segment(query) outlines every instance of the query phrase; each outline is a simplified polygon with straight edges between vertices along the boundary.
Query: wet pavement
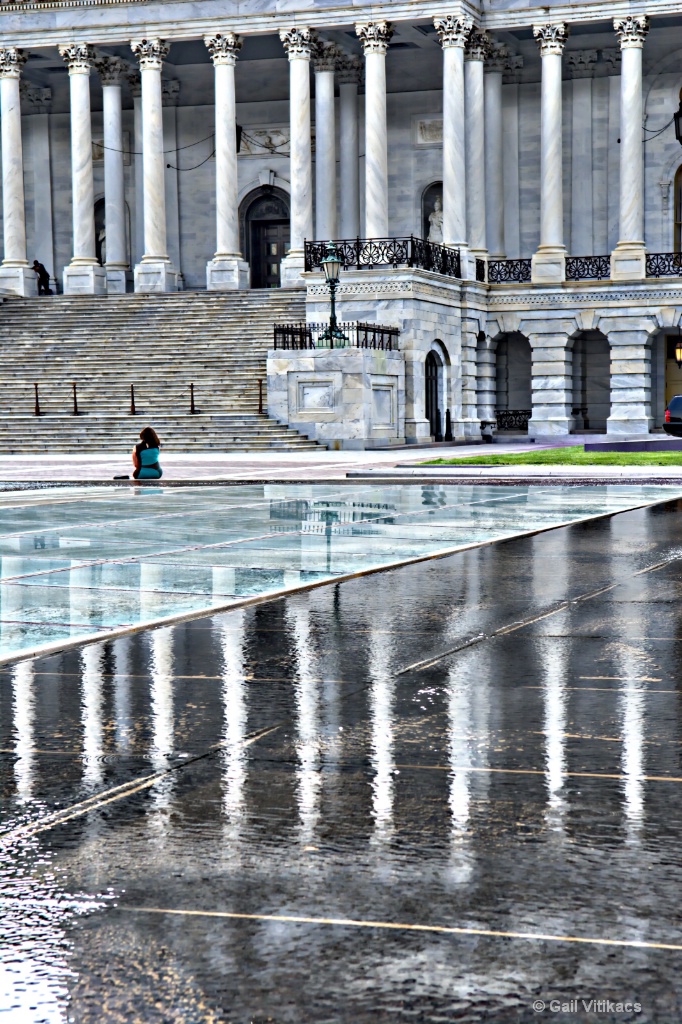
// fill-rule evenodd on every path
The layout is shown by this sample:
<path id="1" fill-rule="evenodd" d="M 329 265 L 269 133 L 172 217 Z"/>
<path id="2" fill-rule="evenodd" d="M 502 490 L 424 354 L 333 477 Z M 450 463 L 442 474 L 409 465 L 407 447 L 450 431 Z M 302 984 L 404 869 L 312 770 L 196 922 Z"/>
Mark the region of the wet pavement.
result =
<path id="1" fill-rule="evenodd" d="M 682 719 L 682 501 L 672 501 L 361 578 L 3 668 L 0 676 L 0 1021 L 286 1024 L 400 1024 L 404 1022 L 677 1021 L 682 1009 L 682 938 L 679 921 Z"/>

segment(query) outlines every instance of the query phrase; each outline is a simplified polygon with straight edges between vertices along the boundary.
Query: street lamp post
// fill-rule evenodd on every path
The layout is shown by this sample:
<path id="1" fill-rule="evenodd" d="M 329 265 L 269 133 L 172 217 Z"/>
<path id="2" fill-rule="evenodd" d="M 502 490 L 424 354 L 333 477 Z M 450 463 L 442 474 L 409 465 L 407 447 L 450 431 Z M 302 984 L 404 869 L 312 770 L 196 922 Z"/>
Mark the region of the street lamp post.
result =
<path id="1" fill-rule="evenodd" d="M 342 263 L 334 244 L 330 239 L 327 246 L 326 256 L 320 261 L 330 293 L 330 318 L 329 327 L 321 334 L 319 339 L 320 343 L 328 342 L 330 348 L 334 348 L 335 342 L 337 347 L 344 347 L 348 340 L 345 334 L 338 329 L 336 313 L 336 301 L 335 296 L 339 281 L 339 274 Z"/>

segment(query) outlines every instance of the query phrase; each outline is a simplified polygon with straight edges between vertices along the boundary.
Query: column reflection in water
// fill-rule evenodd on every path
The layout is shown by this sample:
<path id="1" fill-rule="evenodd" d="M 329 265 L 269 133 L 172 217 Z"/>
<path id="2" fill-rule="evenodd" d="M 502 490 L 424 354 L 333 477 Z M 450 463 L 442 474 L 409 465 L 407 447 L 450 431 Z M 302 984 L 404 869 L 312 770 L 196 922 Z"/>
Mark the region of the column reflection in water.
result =
<path id="1" fill-rule="evenodd" d="M 172 641 L 173 631 L 171 626 L 152 631 L 149 638 L 151 689 L 150 698 L 152 718 L 152 742 L 150 754 L 154 769 L 158 771 L 168 767 L 174 747 L 173 661 Z M 152 802 L 155 813 L 149 815 L 150 829 L 161 843 L 166 839 L 167 818 L 159 813 L 168 810 L 172 799 L 173 774 L 166 774 L 152 788 Z"/>
<path id="2" fill-rule="evenodd" d="M 23 630 L 21 623 L 26 617 L 25 603 L 29 603 L 23 593 L 27 588 L 16 588 L 4 587 L 2 594 L 2 623 L 0 624 L 2 647 L 6 650 L 20 649 Z M 2 580 L 7 580 L 22 574 L 25 561 L 22 557 L 14 556 L 1 556 Z"/>
<path id="3" fill-rule="evenodd" d="M 319 816 L 319 803 L 322 780 L 319 768 L 320 740 L 319 704 L 317 660 L 310 624 L 310 615 L 306 596 L 288 602 L 286 615 L 297 662 L 295 689 L 298 740 L 296 746 L 298 759 L 297 780 L 300 826 L 300 841 L 305 844 L 313 840 Z"/>
<path id="4" fill-rule="evenodd" d="M 83 781 L 92 788 L 103 783 L 103 739 L 104 735 L 103 720 L 103 694 L 102 649 L 99 644 L 85 646 L 81 652 L 81 717 L 83 732 Z"/>
<path id="5" fill-rule="evenodd" d="M 545 776 L 548 795 L 548 802 L 545 816 L 547 827 L 556 831 L 563 831 L 565 814 L 567 806 L 564 792 L 565 774 L 567 769 L 566 752 L 567 688 L 565 653 L 563 646 L 554 646 L 558 642 L 550 640 L 543 656 L 544 681 Z"/>
<path id="6" fill-rule="evenodd" d="M 222 753 L 224 776 L 224 809 L 228 824 L 228 839 L 238 840 L 244 816 L 244 788 L 247 771 L 247 754 L 244 746 L 247 724 L 247 708 L 244 675 L 244 630 L 246 611 L 242 608 L 231 614 L 226 625 L 221 628 L 222 670 L 222 695 L 224 714 L 223 740 L 224 748 Z"/>
<path id="7" fill-rule="evenodd" d="M 372 753 L 371 760 L 374 773 L 372 784 L 372 801 L 374 824 L 374 840 L 383 843 L 390 839 L 393 829 L 393 777 L 394 765 L 393 761 L 394 733 L 393 724 L 394 682 L 390 666 L 390 649 L 388 636 L 383 633 L 372 632 L 369 639 L 369 668 L 371 681 L 369 698 L 370 708 Z"/>
<path id="8" fill-rule="evenodd" d="M 645 769 L 644 732 L 646 694 L 643 689 L 647 684 L 638 681 L 638 677 L 642 675 L 642 667 L 635 658 L 626 652 L 622 662 L 622 674 L 625 678 L 618 703 L 622 726 L 621 766 L 623 777 L 624 810 L 627 820 L 630 840 L 636 840 L 644 819 L 644 779 Z"/>
<path id="9" fill-rule="evenodd" d="M 13 668 L 12 675 L 14 732 L 14 749 L 17 759 L 14 764 L 14 773 L 17 796 L 20 802 L 30 801 L 32 795 L 35 773 L 34 736 L 35 716 L 34 669 L 32 661 L 20 663 Z"/>
<path id="10" fill-rule="evenodd" d="M 119 752 L 126 752 L 133 743 L 134 724 L 131 709 L 131 690 L 130 667 L 131 641 L 129 637 L 121 637 L 112 643 L 115 665 L 114 707 L 116 747 Z"/>

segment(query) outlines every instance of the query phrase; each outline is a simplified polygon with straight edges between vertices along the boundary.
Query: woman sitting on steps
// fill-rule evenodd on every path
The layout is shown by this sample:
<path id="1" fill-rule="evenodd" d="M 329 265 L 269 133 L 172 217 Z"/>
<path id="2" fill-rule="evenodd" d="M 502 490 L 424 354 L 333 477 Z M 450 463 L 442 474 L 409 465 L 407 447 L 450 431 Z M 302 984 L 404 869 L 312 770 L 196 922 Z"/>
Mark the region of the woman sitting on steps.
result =
<path id="1" fill-rule="evenodd" d="M 149 425 L 140 432 L 140 441 L 133 450 L 132 457 L 134 468 L 133 479 L 158 479 L 162 477 L 162 471 L 159 461 L 160 440 L 154 429 Z"/>

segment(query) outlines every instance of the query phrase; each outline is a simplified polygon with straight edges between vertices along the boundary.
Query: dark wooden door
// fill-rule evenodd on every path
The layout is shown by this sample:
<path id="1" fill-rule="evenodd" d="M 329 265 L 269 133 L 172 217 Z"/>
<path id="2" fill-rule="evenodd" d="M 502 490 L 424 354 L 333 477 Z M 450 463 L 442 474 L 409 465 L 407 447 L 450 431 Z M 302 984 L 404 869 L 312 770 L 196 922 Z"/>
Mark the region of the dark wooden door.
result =
<path id="1" fill-rule="evenodd" d="M 441 432 L 439 428 L 438 403 L 438 363 L 436 358 L 432 352 L 427 355 L 425 367 L 425 413 L 430 425 L 430 432 L 432 436 L 438 440 L 438 436 Z"/>
<path id="2" fill-rule="evenodd" d="M 278 221 L 255 221 L 251 223 L 252 237 L 251 254 L 252 288 L 275 288 L 280 286 L 280 262 L 290 248 L 290 228 L 288 222 Z"/>

